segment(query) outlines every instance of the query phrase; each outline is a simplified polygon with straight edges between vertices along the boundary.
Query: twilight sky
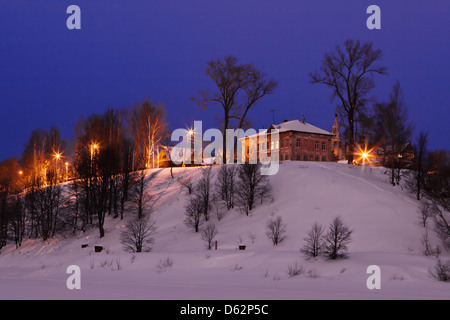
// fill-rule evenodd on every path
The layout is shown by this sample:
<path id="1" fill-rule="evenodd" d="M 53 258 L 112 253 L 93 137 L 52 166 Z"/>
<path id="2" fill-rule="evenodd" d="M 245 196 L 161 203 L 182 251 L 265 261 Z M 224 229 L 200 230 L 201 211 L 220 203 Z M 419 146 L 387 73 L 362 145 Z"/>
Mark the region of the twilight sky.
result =
<path id="1" fill-rule="evenodd" d="M 196 95 L 198 91 L 214 87 L 204 70 L 207 60 L 233 55 L 243 63 L 250 63 L 280 82 L 275 94 L 265 97 L 249 116 L 255 129 L 266 128 L 272 121 L 271 109 L 275 109 L 275 122 L 306 116 L 306 121 L 330 131 L 338 101 L 330 102 L 330 89 L 309 83 L 308 73 L 319 68 L 323 55 L 348 38 L 370 41 L 384 53 L 380 64 L 388 67 L 388 76 L 375 76 L 376 87 L 371 93 L 379 100 L 387 100 L 393 84 L 398 80 L 403 88 L 410 118 L 415 124 L 414 138 L 420 130 L 429 130 L 429 149 L 450 149 L 450 0 L 421 1 L 339 0 L 306 1 L 300 0 L 163 0 L 131 0 L 127 1 L 109 0 L 0 0 L 0 160 L 13 156 L 20 156 L 32 130 L 36 128 L 49 129 L 53 124 L 60 128 L 63 138 L 70 140 L 77 120 L 81 117 L 104 112 L 108 106 L 123 107 L 140 102 L 146 98 L 165 104 L 171 129 L 189 126 L 196 120 L 204 120 L 203 130 L 216 126 L 214 118 L 220 107 L 200 111 L 189 98 Z M 81 7 L 81 30 L 68 30 L 66 26 L 66 9 L 71 3 Z M 381 30 L 368 30 L 366 9 L 371 3 L 381 7 Z"/>

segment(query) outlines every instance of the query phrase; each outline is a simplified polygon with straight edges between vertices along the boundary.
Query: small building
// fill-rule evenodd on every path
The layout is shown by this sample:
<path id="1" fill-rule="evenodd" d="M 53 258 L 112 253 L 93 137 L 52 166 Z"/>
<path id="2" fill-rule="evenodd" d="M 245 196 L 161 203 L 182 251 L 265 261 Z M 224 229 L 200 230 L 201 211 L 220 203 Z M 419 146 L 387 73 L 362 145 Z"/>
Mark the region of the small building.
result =
<path id="1" fill-rule="evenodd" d="M 260 160 L 259 152 L 263 152 L 270 156 L 272 150 L 279 150 L 279 161 L 319 161 L 328 162 L 341 160 L 343 157 L 343 145 L 340 134 L 336 116 L 334 125 L 331 132 L 324 130 L 306 122 L 303 117 L 302 121 L 298 120 L 285 121 L 279 124 L 273 124 L 268 129 L 257 134 L 256 138 L 253 136 L 245 138 L 245 161 L 249 161 L 251 149 L 250 146 L 251 141 L 257 141 L 257 159 Z M 276 128 L 279 133 L 279 137 L 278 141 L 271 141 L 271 131 Z M 263 142 L 263 135 L 268 136 Z"/>
<path id="2" fill-rule="evenodd" d="M 165 146 L 161 146 L 161 149 L 159 153 L 158 160 L 158 168 L 178 167 L 185 166 L 185 162 L 190 162 L 190 164 L 186 164 L 186 166 L 191 166 L 194 162 L 194 156 L 193 149 L 188 149 L 179 147 Z"/>
<path id="3" fill-rule="evenodd" d="M 194 148 L 186 148 L 167 146 L 161 146 L 161 148 L 158 157 L 158 168 L 179 167 L 190 167 L 206 165 L 213 165 L 215 162 L 215 158 L 202 158 L 202 164 L 195 163 L 195 159 Z"/>
<path id="4" fill-rule="evenodd" d="M 387 167 L 393 167 L 408 168 L 412 165 L 415 155 L 415 149 L 410 142 L 400 145 L 381 147 L 374 148 L 372 164 Z"/>

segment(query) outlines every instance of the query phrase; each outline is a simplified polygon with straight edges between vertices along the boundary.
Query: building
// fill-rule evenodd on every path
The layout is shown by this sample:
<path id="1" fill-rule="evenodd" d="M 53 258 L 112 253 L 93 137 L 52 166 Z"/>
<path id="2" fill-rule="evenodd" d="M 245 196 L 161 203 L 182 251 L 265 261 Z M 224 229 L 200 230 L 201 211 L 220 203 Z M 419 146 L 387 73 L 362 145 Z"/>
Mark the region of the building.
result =
<path id="1" fill-rule="evenodd" d="M 177 167 L 190 167 L 197 166 L 210 165 L 214 164 L 215 158 L 202 158 L 202 164 L 195 163 L 195 159 L 194 148 L 187 148 L 168 146 L 162 146 L 158 155 L 158 168 Z"/>
<path id="2" fill-rule="evenodd" d="M 293 120 L 289 121 L 285 120 L 283 123 L 271 125 L 268 129 L 256 135 L 257 139 L 253 136 L 245 138 L 245 145 L 244 149 L 246 162 L 250 157 L 250 153 L 254 146 L 250 147 L 250 143 L 256 143 L 252 141 L 257 141 L 257 148 L 258 160 L 260 160 L 259 151 L 266 153 L 270 156 L 272 150 L 279 150 L 279 161 L 322 161 L 327 162 L 341 160 L 343 157 L 343 145 L 340 134 L 336 116 L 334 125 L 331 132 L 319 128 L 302 120 Z M 279 132 L 279 137 L 278 141 L 271 141 L 271 137 L 270 132 L 276 128 Z M 263 142 L 263 135 L 267 135 L 267 140 Z"/>

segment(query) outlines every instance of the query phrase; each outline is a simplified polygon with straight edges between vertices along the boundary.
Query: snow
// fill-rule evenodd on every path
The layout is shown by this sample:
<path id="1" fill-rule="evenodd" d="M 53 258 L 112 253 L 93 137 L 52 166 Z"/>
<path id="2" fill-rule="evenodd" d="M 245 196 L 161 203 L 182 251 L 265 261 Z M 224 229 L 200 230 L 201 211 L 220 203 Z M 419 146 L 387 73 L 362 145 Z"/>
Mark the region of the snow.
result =
<path id="1" fill-rule="evenodd" d="M 329 132 L 319 128 L 311 124 L 302 121 L 296 120 L 292 120 L 290 121 L 286 121 L 277 125 L 274 125 L 274 128 L 279 130 L 281 132 L 293 131 L 309 133 L 328 135 L 333 135 L 333 134 Z"/>
<path id="2" fill-rule="evenodd" d="M 384 167 L 351 166 L 343 163 L 301 162 L 289 161 L 281 163 L 279 172 L 271 177 L 274 198 L 256 206 L 250 216 L 241 215 L 237 209 L 228 211 L 220 222 L 212 213 L 211 218 L 218 228 L 218 250 L 207 250 L 199 235 L 184 224 L 184 206 L 189 196 L 170 175 L 170 169 L 160 169 L 148 191 L 158 196 L 154 214 L 158 229 L 152 252 L 134 254 L 124 252 L 119 242 L 120 232 L 135 214 L 128 211 L 124 220 L 107 217 L 105 238 L 99 239 L 96 228 L 67 238 L 53 239 L 44 243 L 40 240 L 26 240 L 20 249 L 9 243 L 0 253 L 0 299 L 192 299 L 197 300 L 284 299 L 450 299 L 450 284 L 437 281 L 429 275 L 428 269 L 434 267 L 437 258 L 423 255 L 421 241 L 425 230 L 420 224 L 417 212 L 418 202 L 404 189 L 390 186 Z M 321 257 L 315 260 L 307 260 L 299 251 L 303 244 L 303 239 L 313 223 L 317 221 L 326 227 L 337 214 L 354 230 L 347 259 L 331 261 Z M 264 226 L 266 219 L 279 214 L 287 225 L 287 238 L 275 248 L 265 234 Z M 70 290 L 66 287 L 67 269 L 71 264 L 81 267 L 81 290 Z M 365 284 L 369 276 L 366 272 L 369 265 L 378 265 L 381 269 L 381 290 L 369 290 Z M 199 175 L 199 168 L 173 168 L 175 179 L 189 175 L 196 179 Z M 287 273 L 287 266 L 296 262 L 308 272 L 291 278 Z M 434 246 L 439 243 L 430 227 L 429 235 Z M 94 252 L 94 245 L 102 245 L 105 249 L 99 253 Z M 450 260 L 448 251 L 441 254 L 441 261 Z M 166 258 L 173 262 L 172 266 L 162 266 Z M 237 250 L 240 243 L 246 244 L 246 250 Z M 253 242 L 249 234 L 257 236 Z M 87 248 L 81 248 L 81 244 L 88 244 Z M 214 166 L 213 173 L 220 167 Z"/>

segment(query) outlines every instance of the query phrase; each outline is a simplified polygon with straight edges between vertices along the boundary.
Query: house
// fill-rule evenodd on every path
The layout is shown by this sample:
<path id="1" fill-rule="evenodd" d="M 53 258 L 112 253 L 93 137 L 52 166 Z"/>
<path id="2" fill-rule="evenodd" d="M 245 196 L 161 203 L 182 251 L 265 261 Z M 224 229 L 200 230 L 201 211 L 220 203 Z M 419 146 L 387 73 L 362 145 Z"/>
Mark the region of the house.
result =
<path id="1" fill-rule="evenodd" d="M 382 147 L 378 147 L 374 149 L 373 156 L 372 154 L 373 160 L 370 162 L 375 165 L 379 165 L 387 167 L 395 166 L 396 167 L 407 168 L 411 166 L 415 155 L 415 149 L 410 142 L 399 145 L 390 146 Z"/>
<path id="2" fill-rule="evenodd" d="M 273 149 L 279 151 L 279 160 L 284 161 L 290 160 L 293 161 L 335 161 L 343 159 L 343 144 L 341 138 L 337 121 L 337 116 L 335 116 L 335 122 L 331 132 L 324 130 L 306 122 L 303 116 L 302 121 L 298 120 L 285 121 L 279 124 L 273 124 L 267 129 L 253 136 L 245 137 L 244 154 L 246 161 L 250 160 L 250 152 L 256 148 L 249 143 L 257 143 L 256 149 L 258 160 L 260 160 L 260 152 L 263 152 L 270 156 Z M 279 133 L 279 139 L 272 141 L 271 136 L 272 129 L 277 129 Z"/>
<path id="3" fill-rule="evenodd" d="M 202 164 L 195 164 L 194 152 L 194 148 L 188 149 L 180 147 L 170 146 L 162 146 L 158 156 L 158 168 L 179 167 L 185 166 L 189 167 L 203 165 L 210 165 L 214 164 L 215 158 L 202 158 Z"/>

